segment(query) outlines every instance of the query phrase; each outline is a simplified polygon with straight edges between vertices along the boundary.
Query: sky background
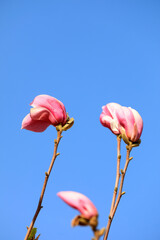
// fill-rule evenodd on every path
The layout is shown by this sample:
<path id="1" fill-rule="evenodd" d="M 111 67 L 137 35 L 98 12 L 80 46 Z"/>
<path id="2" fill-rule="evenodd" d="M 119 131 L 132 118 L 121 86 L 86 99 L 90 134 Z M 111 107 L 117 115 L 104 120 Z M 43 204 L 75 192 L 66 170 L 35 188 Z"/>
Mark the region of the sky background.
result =
<path id="1" fill-rule="evenodd" d="M 71 129 L 64 133 L 58 150 L 61 154 L 57 158 L 46 189 L 43 206 L 35 225 L 41 235 L 40 240 L 85 239 L 90 239 L 93 235 L 90 228 L 84 227 L 71 228 L 70 221 L 79 213 L 68 206 L 56 196 L 56 192 L 68 190 L 81 192 L 90 198 L 96 206 L 99 212 L 99 228 L 105 227 L 107 223 L 115 181 L 116 169 L 116 136 L 100 124 L 99 119 L 102 106 L 110 102 L 116 102 L 122 105 L 130 106 L 140 113 L 144 122 L 144 128 L 140 147 L 133 149 L 131 156 L 134 157 L 129 166 L 123 188 L 126 192 L 121 201 L 112 224 L 108 240 L 120 239 L 127 240 L 143 240 L 160 240 L 160 170 L 159 144 L 160 92 L 160 1 L 156 0 L 60 0 L 13 0 L 0 0 L 0 68 L 1 90 L 0 96 L 1 108 L 0 124 L 1 128 L 1 148 L 0 185 L 1 190 L 0 203 L 0 239 L 9 240 L 21 240 L 25 238 L 27 224 L 29 226 L 37 206 L 46 171 L 48 170 L 53 151 L 56 130 L 50 126 L 44 133 L 36 133 L 21 129 L 22 120 L 30 111 L 29 103 L 39 94 L 47 94 L 55 97 L 63 102 L 70 117 L 74 117 L 75 123 Z M 125 145 L 122 143 L 122 163 L 121 168 L 123 168 L 125 156 Z"/>

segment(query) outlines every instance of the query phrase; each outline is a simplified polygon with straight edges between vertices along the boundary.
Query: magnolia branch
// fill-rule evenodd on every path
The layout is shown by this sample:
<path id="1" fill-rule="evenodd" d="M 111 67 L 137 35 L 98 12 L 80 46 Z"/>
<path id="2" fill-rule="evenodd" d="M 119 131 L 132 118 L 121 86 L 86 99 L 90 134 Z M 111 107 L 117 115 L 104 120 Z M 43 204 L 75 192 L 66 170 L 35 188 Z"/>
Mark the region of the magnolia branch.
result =
<path id="1" fill-rule="evenodd" d="M 45 173 L 45 178 L 41 193 L 39 201 L 37 208 L 37 209 L 31 223 L 29 227 L 26 235 L 24 239 L 25 240 L 27 240 L 30 234 L 36 220 L 40 211 L 42 208 L 42 203 L 45 191 L 49 177 L 53 166 L 56 158 L 59 154 L 58 152 L 57 154 L 58 143 L 59 145 L 60 140 L 62 137 L 61 135 L 62 131 L 60 130 L 58 131 L 57 132 L 57 139 L 54 140 L 54 151 L 52 159 L 49 167 L 48 172 Z"/>
<path id="2" fill-rule="evenodd" d="M 114 190 L 113 197 L 112 201 L 110 215 L 111 213 L 112 212 L 114 207 L 117 194 L 119 181 L 120 175 L 120 163 L 121 157 L 120 150 L 121 140 L 121 136 L 119 136 L 121 135 L 117 136 L 117 170 L 115 186 Z"/>
<path id="3" fill-rule="evenodd" d="M 125 194 L 125 192 L 122 192 L 124 180 L 125 176 L 128 166 L 129 163 L 132 158 L 129 157 L 132 149 L 132 145 L 127 145 L 127 152 L 125 165 L 123 170 L 121 170 L 121 175 L 120 175 L 119 171 L 120 167 L 120 139 L 119 141 L 117 136 L 118 145 L 117 148 L 117 173 L 115 187 L 112 201 L 110 213 L 107 226 L 106 228 L 105 237 L 104 235 L 104 240 L 107 240 L 111 224 L 118 206 L 118 205 L 123 194 Z M 120 185 L 119 189 L 118 196 L 117 195 L 118 188 L 119 180 L 120 180 Z M 117 200 L 116 201 L 116 196 L 117 196 Z M 121 181 L 120 178 L 120 176 L 121 177 Z"/>

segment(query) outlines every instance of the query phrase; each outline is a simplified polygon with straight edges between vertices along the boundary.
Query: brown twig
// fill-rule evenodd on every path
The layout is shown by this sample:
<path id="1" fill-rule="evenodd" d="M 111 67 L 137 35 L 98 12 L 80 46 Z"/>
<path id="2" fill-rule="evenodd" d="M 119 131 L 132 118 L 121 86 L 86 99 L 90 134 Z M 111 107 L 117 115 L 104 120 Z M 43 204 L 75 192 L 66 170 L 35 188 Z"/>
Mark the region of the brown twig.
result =
<path id="1" fill-rule="evenodd" d="M 97 235 L 96 234 L 94 240 L 99 240 L 101 236 Z"/>
<path id="2" fill-rule="evenodd" d="M 98 235 L 96 230 L 92 232 L 94 232 L 94 238 L 91 239 L 93 240 L 99 240 L 100 236 Z"/>
<path id="3" fill-rule="evenodd" d="M 122 196 L 125 192 L 122 192 L 124 180 L 128 165 L 131 159 L 129 156 L 130 156 L 130 153 L 132 149 L 132 146 L 127 145 L 127 149 L 126 162 L 123 170 L 121 170 L 121 178 L 119 190 L 116 202 L 115 203 L 114 197 L 116 200 L 115 193 L 113 196 L 112 204 L 114 200 L 114 204 L 111 209 L 108 222 L 106 229 L 105 236 L 104 234 L 104 239 L 102 240 L 107 240 L 111 224 L 113 219 L 119 203 Z M 117 164 L 118 165 L 118 161 Z M 118 168 L 118 166 L 116 167 Z M 119 179 L 118 180 L 119 182 Z"/>
<path id="4" fill-rule="evenodd" d="M 63 132 L 59 130 L 58 132 L 57 130 L 57 139 L 54 140 L 54 151 L 52 159 L 49 167 L 48 172 L 45 173 L 45 178 L 41 193 L 39 201 L 36 212 L 35 213 L 31 223 L 29 227 L 26 235 L 24 239 L 25 240 L 27 240 L 30 234 L 35 222 L 42 207 L 42 203 L 46 187 L 50 174 L 56 158 L 59 154 L 60 153 L 57 153 L 58 144 L 59 144 L 61 137 L 62 139 L 61 133 Z"/>
<path id="5" fill-rule="evenodd" d="M 117 194 L 119 181 L 120 175 L 120 163 L 121 157 L 120 150 L 121 140 L 121 136 L 119 136 L 121 135 L 117 136 L 117 164 L 116 179 L 115 186 L 113 196 L 111 207 L 110 214 L 111 216 L 111 211 L 112 213 L 114 207 Z"/>
<path id="6" fill-rule="evenodd" d="M 93 240 L 99 240 L 101 236 L 103 236 L 105 229 L 106 228 L 103 228 L 99 230 L 97 229 L 92 229 L 94 233 L 94 238 L 91 239 Z"/>

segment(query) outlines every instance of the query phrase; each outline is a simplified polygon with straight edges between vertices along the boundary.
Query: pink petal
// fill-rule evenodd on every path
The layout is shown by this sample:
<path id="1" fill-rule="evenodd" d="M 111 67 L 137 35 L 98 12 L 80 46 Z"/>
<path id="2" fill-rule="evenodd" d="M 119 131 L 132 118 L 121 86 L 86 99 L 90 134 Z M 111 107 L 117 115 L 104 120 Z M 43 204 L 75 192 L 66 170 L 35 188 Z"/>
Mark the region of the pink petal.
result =
<path id="1" fill-rule="evenodd" d="M 116 113 L 118 111 L 121 109 L 121 105 L 120 105 L 116 103 L 111 103 L 107 104 L 108 105 L 102 107 L 103 111 L 101 115 L 100 116 L 100 121 L 102 124 L 104 126 L 108 128 L 115 134 L 119 134 L 120 132 L 119 123 Z"/>
<path id="2" fill-rule="evenodd" d="M 57 121 L 50 111 L 43 107 L 34 107 L 36 108 L 31 108 L 30 113 L 31 118 L 34 120 L 44 121 L 54 125 L 55 126 L 56 126 L 58 122 Z"/>
<path id="3" fill-rule="evenodd" d="M 131 110 L 127 107 L 122 107 L 122 111 L 117 111 L 117 117 L 121 126 L 125 129 L 127 137 L 128 137 L 130 140 L 134 132 L 134 125 L 135 121 L 134 116 Z"/>
<path id="4" fill-rule="evenodd" d="M 63 191 L 56 194 L 65 202 L 70 206 L 76 209 L 85 217 L 89 219 L 90 218 L 93 216 L 97 216 L 98 214 L 98 212 L 96 208 L 92 202 L 84 195 L 80 193 L 71 191 Z"/>
<path id="5" fill-rule="evenodd" d="M 30 117 L 30 114 L 29 114 L 23 119 L 22 124 L 22 125 L 21 129 L 32 130 L 30 131 L 38 132 L 42 132 L 51 124 L 49 123 L 44 121 L 34 120 Z"/>
<path id="6" fill-rule="evenodd" d="M 113 119 L 117 120 L 118 123 L 118 121 L 116 113 L 118 111 L 120 111 L 122 106 L 120 104 L 114 103 L 111 103 L 107 104 L 108 109 Z"/>
<path id="7" fill-rule="evenodd" d="M 138 132 L 137 125 L 138 124 L 134 123 L 134 130 L 132 134 L 131 139 L 132 142 L 136 142 L 138 139 Z"/>
<path id="8" fill-rule="evenodd" d="M 109 110 L 111 115 L 113 119 L 110 125 L 111 127 L 112 132 L 116 134 L 120 134 L 120 126 L 119 121 L 117 117 L 116 113 L 122 111 L 121 108 L 123 107 L 119 104 L 115 103 L 109 103 L 108 105 L 107 103 L 108 109 Z"/>
<path id="9" fill-rule="evenodd" d="M 112 118 L 112 116 L 109 110 L 108 109 L 108 104 L 102 107 L 102 108 L 104 115 L 106 115 Z"/>
<path id="10" fill-rule="evenodd" d="M 53 115 L 56 119 L 58 123 L 60 123 L 65 124 L 66 122 L 67 116 L 65 108 L 62 102 L 61 102 L 55 98 L 51 96 L 47 95 L 40 95 L 36 96 L 32 103 L 30 105 L 34 107 L 43 107 L 49 110 Z"/>
<path id="11" fill-rule="evenodd" d="M 106 115 L 102 112 L 100 116 L 100 121 L 103 126 L 109 128 L 110 130 L 110 124 L 112 120 L 112 118 L 110 116 Z"/>
<path id="12" fill-rule="evenodd" d="M 134 116 L 136 125 L 137 127 L 137 134 L 135 142 L 136 141 L 140 138 L 140 137 L 142 133 L 143 127 L 143 121 L 139 113 L 134 109 L 130 108 L 130 109 L 132 112 Z"/>
<path id="13" fill-rule="evenodd" d="M 120 128 L 119 124 L 117 120 L 113 119 L 110 124 L 111 131 L 115 134 L 117 135 L 120 134 Z"/>

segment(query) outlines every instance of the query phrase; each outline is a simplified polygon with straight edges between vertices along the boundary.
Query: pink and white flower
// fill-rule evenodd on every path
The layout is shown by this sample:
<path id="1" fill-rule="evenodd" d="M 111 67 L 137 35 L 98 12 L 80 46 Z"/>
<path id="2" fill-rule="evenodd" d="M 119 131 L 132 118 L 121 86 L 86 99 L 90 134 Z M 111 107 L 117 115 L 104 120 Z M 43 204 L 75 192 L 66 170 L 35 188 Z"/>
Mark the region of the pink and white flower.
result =
<path id="1" fill-rule="evenodd" d="M 22 129 L 25 129 L 30 130 L 36 132 L 43 132 L 47 127 L 51 125 L 56 126 L 60 124 L 64 126 L 67 120 L 67 116 L 66 112 L 65 107 L 62 102 L 51 96 L 47 95 L 38 95 L 38 97 L 37 95 L 31 104 L 30 105 L 34 108 L 31 108 L 30 113 L 23 119 L 22 124 Z"/>
<path id="2" fill-rule="evenodd" d="M 100 121 L 102 124 L 104 126 L 110 129 L 113 133 L 117 135 L 122 133 L 126 135 L 126 136 L 130 141 L 135 142 L 139 140 L 143 129 L 143 121 L 141 117 L 137 111 L 136 110 L 129 107 L 124 107 L 116 103 L 110 103 L 105 106 L 102 107 L 102 111 L 103 110 L 100 116 Z"/>

